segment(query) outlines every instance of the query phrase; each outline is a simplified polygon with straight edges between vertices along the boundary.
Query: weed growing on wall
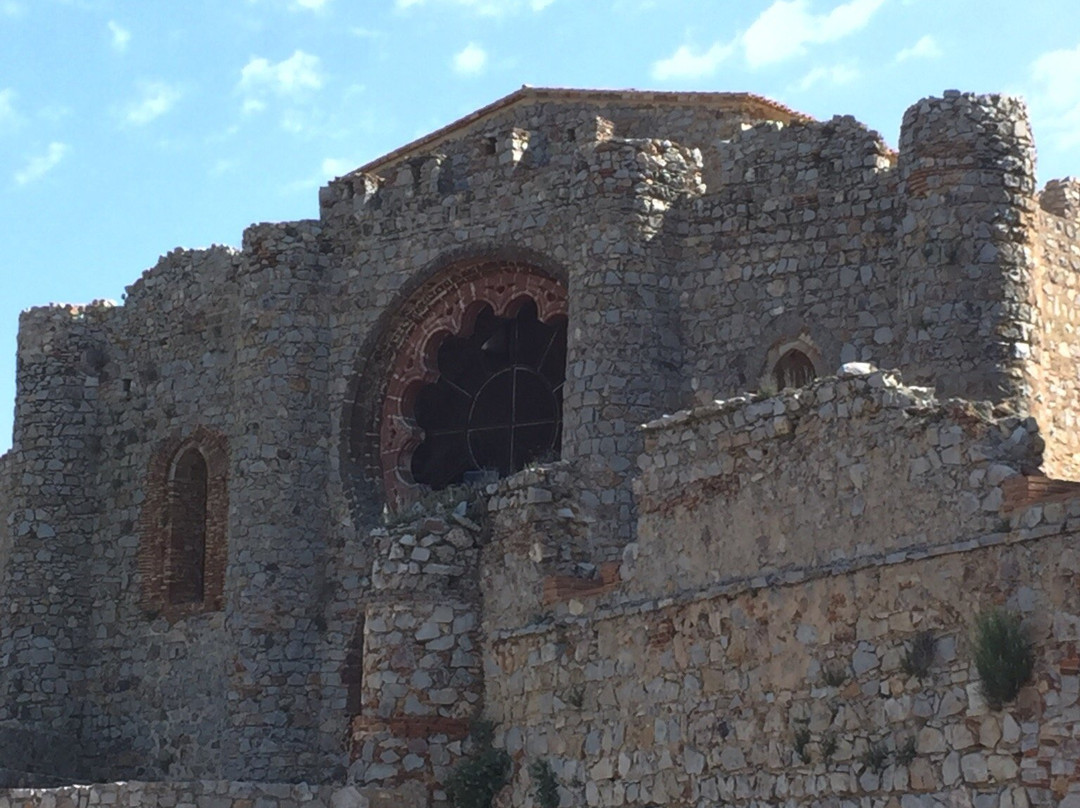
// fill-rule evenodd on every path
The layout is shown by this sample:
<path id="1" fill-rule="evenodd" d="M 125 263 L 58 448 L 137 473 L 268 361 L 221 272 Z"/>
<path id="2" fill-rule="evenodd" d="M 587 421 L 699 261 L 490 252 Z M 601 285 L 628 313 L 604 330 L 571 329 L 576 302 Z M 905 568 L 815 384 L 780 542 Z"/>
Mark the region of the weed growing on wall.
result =
<path id="1" fill-rule="evenodd" d="M 822 677 L 825 684 L 830 687 L 838 687 L 844 684 L 848 678 L 848 672 L 847 667 L 838 662 L 834 662 L 824 666 L 822 672 Z"/>
<path id="2" fill-rule="evenodd" d="M 1014 700 L 1023 686 L 1030 680 L 1034 665 L 1034 653 L 1018 615 L 1003 609 L 996 608 L 976 616 L 972 640 L 974 660 L 981 684 L 983 694 L 992 709 L 1000 710 L 1004 703 Z"/>
<path id="3" fill-rule="evenodd" d="M 838 741 L 834 733 L 827 733 L 821 741 L 821 751 L 823 759 L 827 761 L 830 760 L 835 753 L 838 747 Z"/>
<path id="4" fill-rule="evenodd" d="M 898 745 L 897 752 L 897 762 L 904 766 L 909 766 L 914 760 L 916 756 L 916 740 L 914 736 L 908 736 L 902 744 Z"/>
<path id="5" fill-rule="evenodd" d="M 878 741 L 870 744 L 860 757 L 860 761 L 865 768 L 878 772 L 884 769 L 887 764 L 889 755 L 888 749 L 886 745 L 883 741 Z"/>
<path id="6" fill-rule="evenodd" d="M 493 747 L 493 727 L 490 722 L 475 722 L 471 731 L 474 748 L 473 755 L 456 765 L 445 786 L 454 808 L 490 808 L 493 798 L 507 783 L 510 771 L 511 761 L 507 751 Z"/>
<path id="7" fill-rule="evenodd" d="M 800 760 L 804 763 L 810 763 L 810 755 L 808 747 L 811 738 L 811 734 L 807 726 L 798 726 L 794 732 L 794 749 Z"/>
<path id="8" fill-rule="evenodd" d="M 534 787 L 534 798 L 539 808 L 558 808 L 560 800 L 558 792 L 558 784 L 553 770 L 547 759 L 539 759 L 532 762 L 529 769 Z"/>
<path id="9" fill-rule="evenodd" d="M 933 632 L 924 630 L 915 635 L 910 644 L 906 649 L 901 663 L 902 669 L 906 675 L 915 677 L 921 681 L 928 675 L 936 654 L 936 638 Z"/>

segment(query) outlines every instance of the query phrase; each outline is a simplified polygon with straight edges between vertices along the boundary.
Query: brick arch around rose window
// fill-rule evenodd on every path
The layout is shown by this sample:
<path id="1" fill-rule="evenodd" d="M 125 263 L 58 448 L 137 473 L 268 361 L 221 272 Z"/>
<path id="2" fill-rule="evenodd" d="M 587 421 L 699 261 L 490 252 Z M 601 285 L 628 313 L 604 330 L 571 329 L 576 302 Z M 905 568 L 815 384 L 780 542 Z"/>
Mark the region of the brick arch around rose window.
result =
<path id="1" fill-rule="evenodd" d="M 228 507 L 228 440 L 219 432 L 200 426 L 185 435 L 177 435 L 162 442 L 151 457 L 146 480 L 146 495 L 140 518 L 140 541 L 138 565 L 141 580 L 140 599 L 145 611 L 175 620 L 190 615 L 221 610 L 224 606 L 224 582 L 227 557 Z"/>
<path id="2" fill-rule="evenodd" d="M 378 480 L 386 503 L 392 508 L 408 502 L 425 489 L 413 479 L 412 458 L 426 436 L 416 419 L 415 407 L 421 391 L 440 380 L 439 351 L 448 340 L 468 340 L 480 320 L 489 324 L 493 317 L 504 324 L 516 317 L 535 317 L 535 322 L 565 331 L 568 304 L 565 284 L 552 272 L 533 262 L 506 252 L 460 258 L 443 266 L 411 291 L 384 326 L 359 381 L 353 405 L 350 442 L 354 461 L 363 467 L 366 478 Z"/>

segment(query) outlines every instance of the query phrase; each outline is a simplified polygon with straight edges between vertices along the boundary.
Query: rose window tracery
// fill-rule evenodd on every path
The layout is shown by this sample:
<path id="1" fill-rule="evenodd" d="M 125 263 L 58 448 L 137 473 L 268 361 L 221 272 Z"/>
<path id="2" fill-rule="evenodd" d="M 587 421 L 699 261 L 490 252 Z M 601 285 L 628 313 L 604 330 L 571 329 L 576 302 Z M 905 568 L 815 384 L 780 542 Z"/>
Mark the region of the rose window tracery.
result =
<path id="1" fill-rule="evenodd" d="M 567 295 L 563 284 L 527 264 L 479 259 L 450 268 L 414 292 L 403 306 L 377 352 L 389 358 L 377 421 L 378 457 L 387 503 L 395 508 L 419 497 L 425 489 L 509 474 L 536 460 L 558 458 L 561 443 L 562 395 L 567 349 Z"/>
<path id="2" fill-rule="evenodd" d="M 514 317 L 496 317 L 489 307 L 479 313 L 470 335 L 445 338 L 437 354 L 438 379 L 420 390 L 415 401 L 414 416 L 425 437 L 412 455 L 411 470 L 415 481 L 437 489 L 467 480 L 472 472 L 489 472 L 501 476 L 516 472 L 535 459 L 554 457 L 558 450 L 561 427 L 561 402 L 565 368 L 566 320 L 548 324 L 539 321 L 535 302 L 526 301 Z"/>

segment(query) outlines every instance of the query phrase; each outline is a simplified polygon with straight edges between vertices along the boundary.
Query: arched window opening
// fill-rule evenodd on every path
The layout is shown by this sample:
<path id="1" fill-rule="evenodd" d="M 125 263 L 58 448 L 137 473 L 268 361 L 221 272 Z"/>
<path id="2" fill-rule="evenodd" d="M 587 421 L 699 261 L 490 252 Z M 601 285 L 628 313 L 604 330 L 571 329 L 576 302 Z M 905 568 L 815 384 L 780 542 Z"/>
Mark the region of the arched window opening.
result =
<path id="1" fill-rule="evenodd" d="M 194 447 L 181 452 L 174 463 L 169 483 L 168 506 L 168 554 L 166 562 L 167 597 L 170 604 L 198 603 L 203 601 L 204 592 L 207 526 L 208 471 L 204 456 Z"/>
<path id="2" fill-rule="evenodd" d="M 787 388 L 800 388 L 809 384 L 818 376 L 814 365 L 810 358 L 803 352 L 797 349 L 790 349 L 780 357 L 773 368 L 773 377 L 778 391 Z"/>
<path id="3" fill-rule="evenodd" d="M 558 318 L 548 324 L 539 320 L 535 302 L 526 301 L 513 317 L 498 317 L 489 306 L 479 313 L 471 334 L 446 338 L 437 355 L 438 379 L 419 390 L 413 413 L 425 437 L 412 455 L 411 470 L 415 482 L 439 489 L 489 474 L 503 476 L 519 471 L 532 461 L 556 459 L 561 441 L 562 399 L 566 357 L 566 319 Z"/>

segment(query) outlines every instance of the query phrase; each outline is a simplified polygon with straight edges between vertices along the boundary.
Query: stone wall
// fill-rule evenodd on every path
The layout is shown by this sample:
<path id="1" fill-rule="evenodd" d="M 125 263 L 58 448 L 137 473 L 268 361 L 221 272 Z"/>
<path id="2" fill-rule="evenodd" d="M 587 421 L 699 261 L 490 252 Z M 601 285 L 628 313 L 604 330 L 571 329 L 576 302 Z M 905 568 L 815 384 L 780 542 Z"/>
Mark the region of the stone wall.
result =
<path id="1" fill-rule="evenodd" d="M 403 803 L 388 802 L 389 796 L 376 793 L 363 794 L 352 787 L 338 787 L 204 780 L 172 783 L 135 781 L 36 789 L 16 789 L 0 792 L 0 808 L 85 808 L 108 805 L 118 808 L 157 808 L 162 805 L 174 808 L 300 808 L 364 808 L 368 805 L 386 806 Z"/>
<path id="2" fill-rule="evenodd" d="M 1040 196 L 1043 209 L 1039 211 L 1033 291 L 1033 306 L 1037 323 L 1032 342 L 1032 372 L 1034 392 L 1031 409 L 1039 421 L 1047 442 L 1045 470 L 1049 475 L 1069 479 L 1080 479 L 1080 432 L 1077 414 L 1080 410 L 1080 380 L 1076 370 L 1080 349 L 1080 203 L 1080 183 L 1073 180 L 1050 183 Z"/>
<path id="3" fill-rule="evenodd" d="M 901 181 L 900 238 L 896 257 L 901 284 L 900 305 L 907 325 L 900 366 L 914 383 L 932 383 L 943 393 L 977 399 L 1028 401 L 1031 389 L 1026 370 L 1035 318 L 1029 300 L 1032 279 L 1032 242 L 1036 219 L 1034 144 L 1024 101 L 1014 96 L 962 94 L 952 90 L 941 99 L 925 99 L 907 110 L 902 124 L 898 168 Z"/>
<path id="4" fill-rule="evenodd" d="M 684 403 L 708 401 L 769 385 L 777 346 L 795 343 L 816 362 L 818 375 L 832 374 L 842 362 L 863 360 L 896 367 L 902 335 L 895 321 L 897 303 L 896 232 L 899 226 L 895 157 L 877 135 L 852 119 L 839 117 L 827 122 L 798 123 L 788 126 L 765 122 L 737 134 L 721 148 L 707 194 L 683 211 L 677 229 L 683 233 L 680 268 L 679 309 L 686 356 L 682 376 Z"/>
<path id="5" fill-rule="evenodd" d="M 320 220 L 251 226 L 241 249 L 174 250 L 129 288 L 125 304 L 32 309 L 21 322 L 17 411 L 6 493 L 1 485 L 0 758 L 24 775 L 78 777 L 384 782 L 379 761 L 421 760 L 418 777 L 432 790 L 456 755 L 464 716 L 479 702 L 477 659 L 458 666 L 482 641 L 468 622 L 483 595 L 492 631 L 585 613 L 596 600 L 666 588 L 679 559 L 638 534 L 661 536 L 669 514 L 647 487 L 663 475 L 651 466 L 640 501 L 631 492 L 646 422 L 686 405 L 759 387 L 780 345 L 801 344 L 823 376 L 849 360 L 876 360 L 946 390 L 1027 407 L 1025 383 L 1037 376 L 1023 346 L 1044 344 L 1062 358 L 1069 327 L 1034 341 L 1027 247 L 1034 215 L 1029 134 L 1022 106 L 1007 98 L 951 95 L 922 102 L 907 115 L 899 156 L 850 118 L 817 123 L 753 96 L 525 91 L 456 127 L 329 184 L 320 194 Z M 567 290 L 569 327 L 561 463 L 519 474 L 496 491 L 491 520 L 500 547 L 457 547 L 462 524 L 377 530 L 384 502 L 379 470 L 379 418 L 393 356 L 390 336 L 417 310 L 413 304 L 464 266 L 522 266 Z M 758 563 L 756 540 L 784 521 L 789 548 L 761 547 L 778 564 L 806 564 L 882 550 L 858 532 L 873 510 L 867 492 L 888 497 L 886 452 L 903 455 L 943 492 L 936 507 L 910 476 L 911 514 L 890 499 L 894 546 L 920 542 L 917 513 L 947 542 L 975 526 L 991 535 L 999 470 L 1032 471 L 1039 451 L 1033 426 L 1018 418 L 1008 437 L 990 439 L 1011 416 L 972 404 L 943 409 L 922 392 L 890 386 L 854 395 L 867 412 L 823 415 L 830 402 L 799 394 L 746 429 L 723 407 L 687 420 L 731 430 L 760 445 L 731 448 L 746 484 L 733 508 L 759 526 L 728 560 L 731 575 L 748 576 Z M 220 605 L 188 614 L 148 607 L 139 559 L 169 448 L 209 433 L 227 449 L 226 567 Z M 789 439 L 756 434 L 796 417 L 842 445 L 847 457 L 812 455 L 842 488 L 846 511 L 832 517 L 829 556 L 812 542 L 820 522 L 788 499 L 784 514 L 761 520 L 750 489 L 785 491 L 749 468 L 763 460 L 785 481 L 781 448 L 811 449 L 795 427 Z M 720 499 L 684 513 L 685 548 L 703 563 L 685 571 L 687 582 L 714 578 L 701 528 L 726 507 Z M 1052 442 L 1069 434 L 1070 390 L 1048 376 L 1070 371 L 1066 361 L 1042 379 Z M 388 648 L 411 631 L 408 661 L 424 673 L 449 665 L 458 681 L 425 694 Z M 1071 281 L 1056 274 L 1044 284 L 1042 312 L 1066 308 Z M 911 430 L 906 409 L 926 406 L 951 429 Z M 860 432 L 871 409 L 913 442 Z M 707 461 L 681 445 L 688 467 Z M 451 689 L 457 700 L 440 704 L 433 694 Z M 823 510 L 827 487 L 808 497 Z M 493 668 L 487 687 L 504 687 Z"/>
<path id="6" fill-rule="evenodd" d="M 699 805 L 702 800 L 742 806 L 829 804 L 841 800 L 865 807 L 902 799 L 918 805 L 947 804 L 958 796 L 977 805 L 1049 805 L 1080 797 L 1075 771 L 1078 671 L 1076 648 L 1080 611 L 1075 533 L 1061 534 L 1066 513 L 1075 525 L 1080 509 L 1076 501 L 1058 510 L 1051 535 L 1022 542 L 1023 531 L 985 548 L 960 543 L 924 559 L 895 558 L 866 568 L 795 581 L 749 581 L 722 594 L 684 592 L 576 619 L 568 617 L 491 637 L 487 705 L 502 727 L 500 741 L 519 763 L 508 805 L 536 805 L 526 770 L 531 760 L 548 759 L 567 805 Z M 974 616 L 998 602 L 1022 613 L 1038 650 L 1035 681 L 1001 713 L 987 709 L 972 669 L 969 634 Z M 937 653 L 924 681 L 903 672 L 904 655 L 920 630 L 932 632 Z"/>
<path id="7" fill-rule="evenodd" d="M 1080 524 L 1075 486 L 1038 502 L 1016 492 L 1035 486 L 1019 471 L 1038 461 L 1039 440 L 1032 421 L 902 386 L 889 373 L 847 367 L 844 376 L 780 396 L 722 402 L 647 425 L 638 492 L 641 516 L 638 541 L 628 547 L 616 581 L 587 590 L 567 589 L 548 611 L 512 627 L 498 614 L 486 614 L 486 705 L 500 727 L 499 741 L 518 763 L 507 805 L 536 805 L 527 767 L 536 759 L 550 762 L 566 805 L 820 804 L 841 800 L 868 807 L 900 798 L 921 805 L 962 799 L 992 806 L 1047 804 L 1080 797 L 1074 734 L 1080 727 L 1079 597 L 1080 556 L 1073 547 Z M 1036 678 L 1002 713 L 987 708 L 973 667 L 970 632 L 976 615 L 996 605 L 1018 612 L 1037 650 Z M 909 650 L 921 632 L 931 632 L 935 649 L 929 673 L 922 679 L 904 668 Z M 493 576 L 503 542 L 512 548 L 518 537 L 496 533 L 485 562 Z M 514 489 L 558 489 L 533 478 L 504 484 L 504 500 Z"/>
<path id="8" fill-rule="evenodd" d="M 928 389 L 904 387 L 894 374 L 861 365 L 845 365 L 839 378 L 825 378 L 808 387 L 774 396 L 732 399 L 649 423 L 636 487 L 640 514 L 631 591 L 654 595 L 728 579 L 782 577 L 788 570 L 818 567 L 955 541 L 960 536 L 994 533 L 1002 528 L 1003 485 L 1016 474 L 1038 468 L 1042 444 L 1034 420 L 1008 415 L 995 417 L 989 406 L 958 400 L 938 401 Z"/>
<path id="9" fill-rule="evenodd" d="M 413 784 L 438 801 L 447 800 L 442 788 L 453 766 L 460 760 L 471 722 L 482 710 L 483 677 L 480 650 L 480 610 L 477 567 L 484 530 L 468 516 L 469 498 L 440 507 L 428 504 L 425 516 L 371 533 L 370 540 L 378 553 L 371 567 L 370 590 L 362 598 L 362 642 L 359 658 L 359 703 L 351 723 L 349 780 L 360 785 L 387 788 Z"/>

